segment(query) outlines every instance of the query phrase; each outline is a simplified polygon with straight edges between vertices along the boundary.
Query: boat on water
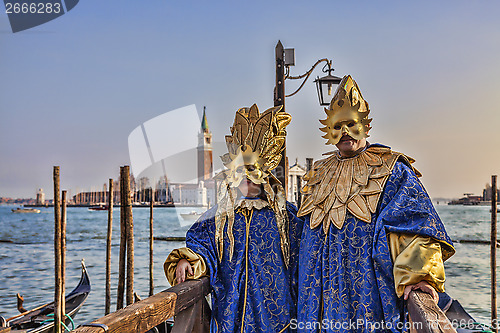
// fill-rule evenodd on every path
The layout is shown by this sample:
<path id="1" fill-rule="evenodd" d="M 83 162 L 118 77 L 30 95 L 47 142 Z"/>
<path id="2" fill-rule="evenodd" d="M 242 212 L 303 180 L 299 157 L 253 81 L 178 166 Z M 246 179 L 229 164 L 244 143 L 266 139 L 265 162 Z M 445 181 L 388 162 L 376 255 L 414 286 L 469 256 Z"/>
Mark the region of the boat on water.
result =
<path id="1" fill-rule="evenodd" d="M 438 305 L 444 313 L 452 325 L 458 333 L 470 333 L 491 332 L 486 325 L 481 324 L 468 313 L 462 306 L 459 301 L 452 298 L 446 293 L 440 293 Z"/>
<path id="2" fill-rule="evenodd" d="M 8 332 L 44 333 L 50 333 L 54 331 L 54 301 L 37 307 L 13 317 L 6 319 L 0 317 L 0 331 L 4 330 L 1 328 L 7 328 Z M 67 316 L 65 321 L 65 325 L 75 329 L 73 319 L 82 306 L 91 290 L 90 280 L 84 263 L 82 260 L 82 273 L 81 278 L 77 286 L 65 297 L 66 307 L 65 307 Z"/>
<path id="3" fill-rule="evenodd" d="M 19 207 L 15 209 L 11 209 L 13 213 L 40 213 L 40 211 L 39 209 L 29 208 Z"/>
<path id="4" fill-rule="evenodd" d="M 96 206 L 92 206 L 87 209 L 90 211 L 103 211 L 108 210 L 108 206 L 106 205 L 100 205 Z"/>
<path id="5" fill-rule="evenodd" d="M 195 211 L 192 211 L 188 213 L 180 213 L 181 217 L 185 220 L 194 221 L 198 219 L 202 214 Z"/>

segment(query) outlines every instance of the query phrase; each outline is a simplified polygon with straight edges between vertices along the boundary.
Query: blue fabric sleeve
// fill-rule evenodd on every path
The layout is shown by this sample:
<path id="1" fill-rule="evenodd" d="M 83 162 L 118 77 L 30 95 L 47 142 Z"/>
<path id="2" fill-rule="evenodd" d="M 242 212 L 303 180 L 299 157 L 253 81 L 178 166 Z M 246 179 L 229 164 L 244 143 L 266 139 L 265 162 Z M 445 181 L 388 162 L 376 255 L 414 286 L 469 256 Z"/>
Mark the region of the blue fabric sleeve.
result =
<path id="1" fill-rule="evenodd" d="M 215 230 L 214 215 L 217 209 L 216 206 L 206 212 L 191 226 L 186 235 L 186 246 L 204 258 L 209 271 L 210 282 L 212 286 L 216 281 L 218 270 L 218 266 L 217 249 L 215 243 Z"/>
<path id="2" fill-rule="evenodd" d="M 386 232 L 407 233 L 433 237 L 452 249 L 453 244 L 446 232 L 444 226 L 435 209 L 427 192 L 411 168 L 402 162 L 397 162 L 385 187 L 384 194 L 380 204 L 381 208 L 376 222 L 378 228 L 384 227 Z"/>

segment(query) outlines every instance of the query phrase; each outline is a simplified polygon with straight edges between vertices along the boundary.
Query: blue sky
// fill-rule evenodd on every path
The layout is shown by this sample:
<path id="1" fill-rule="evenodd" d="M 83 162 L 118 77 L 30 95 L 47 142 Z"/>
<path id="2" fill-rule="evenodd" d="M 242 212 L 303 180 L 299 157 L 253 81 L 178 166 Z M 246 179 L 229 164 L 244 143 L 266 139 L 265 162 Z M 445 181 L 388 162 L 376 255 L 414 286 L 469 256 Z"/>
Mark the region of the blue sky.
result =
<path id="1" fill-rule="evenodd" d="M 500 40 L 500 3 L 492 1 L 254 1 L 111 1 L 82 0 L 72 11 L 39 27 L 12 34 L 5 12 L 0 14 L 0 196 L 33 197 L 37 187 L 44 187 L 50 198 L 52 165 L 61 165 L 62 187 L 74 189 L 99 189 L 110 177 L 117 178 L 120 165 L 130 164 L 126 139 L 133 129 L 150 119 L 171 110 L 192 104 L 201 109 L 206 105 L 209 125 L 216 141 L 223 141 L 237 109 L 255 103 L 263 110 L 271 107 L 274 82 L 274 47 L 279 39 L 286 47 L 295 48 L 296 66 L 292 68 L 292 75 L 303 74 L 318 58 L 333 58 L 336 75 L 352 74 L 370 105 L 373 120 L 370 141 L 386 144 L 415 158 L 417 167 L 425 175 L 422 179 L 431 196 L 457 197 L 466 192 L 479 193 L 491 177 L 500 171 L 498 92 L 500 88 Z M 291 162 L 311 157 L 317 159 L 334 147 L 324 145 L 318 119 L 325 119 L 311 79 L 300 93 L 286 100 L 286 109 L 294 117 L 288 129 L 288 154 Z M 287 91 L 292 92 L 298 83 L 287 81 Z"/>

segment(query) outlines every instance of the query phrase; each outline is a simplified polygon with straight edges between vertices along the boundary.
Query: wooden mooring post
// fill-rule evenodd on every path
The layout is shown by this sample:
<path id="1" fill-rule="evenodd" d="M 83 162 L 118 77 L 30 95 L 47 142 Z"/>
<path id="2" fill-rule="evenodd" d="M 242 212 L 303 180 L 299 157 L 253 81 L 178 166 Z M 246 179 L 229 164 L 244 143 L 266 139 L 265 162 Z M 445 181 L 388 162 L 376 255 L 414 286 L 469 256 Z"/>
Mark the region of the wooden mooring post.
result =
<path id="1" fill-rule="evenodd" d="M 117 304 L 116 309 L 118 310 L 124 307 L 124 300 L 125 278 L 126 252 L 126 238 L 127 240 L 125 221 L 125 202 L 126 202 L 124 190 L 124 167 L 120 167 L 120 240 L 119 263 L 119 273 L 118 277 L 117 298 Z"/>
<path id="2" fill-rule="evenodd" d="M 126 304 L 129 305 L 134 303 L 134 241 L 133 222 L 132 203 L 130 183 L 130 167 L 125 165 L 123 170 L 124 176 L 124 180 L 125 204 L 125 219 L 127 246 L 127 265 L 126 270 L 127 274 L 126 287 Z"/>
<path id="3" fill-rule="evenodd" d="M 60 202 L 61 204 L 60 195 L 60 170 L 59 166 L 53 166 L 54 199 L 54 246 L 55 268 L 55 284 L 54 307 L 54 333 L 61 333 L 62 306 L 61 301 L 62 297 L 61 282 L 61 210 Z"/>
<path id="4" fill-rule="evenodd" d="M 491 324 L 493 332 L 498 333 L 497 310 L 497 283 L 496 270 L 497 266 L 496 259 L 496 246 L 495 246 L 497 238 L 497 175 L 492 175 L 492 184 L 491 207 L 491 256 L 490 254 L 491 262 Z"/>
<path id="5" fill-rule="evenodd" d="M 206 301 L 205 297 L 210 291 L 210 286 L 208 277 L 204 277 L 199 280 L 189 280 L 124 308 L 87 324 L 83 324 L 72 332 L 79 333 L 101 333 L 106 332 L 111 333 L 132 332 L 143 333 L 165 322 L 166 320 L 175 316 L 175 321 L 172 333 L 209 332 L 210 316 L 210 310 Z"/>
<path id="6" fill-rule="evenodd" d="M 110 314 L 111 300 L 111 284 L 110 280 L 111 270 L 111 251 L 112 235 L 113 213 L 113 179 L 109 179 L 108 209 L 108 228 L 107 232 L 106 255 L 106 264 L 105 301 L 105 315 Z"/>
<path id="7" fill-rule="evenodd" d="M 66 268 L 65 270 L 66 262 L 66 236 L 67 214 L 67 191 L 63 189 L 61 200 L 61 232 L 60 236 L 61 240 L 61 274 L 61 292 L 60 296 L 61 308 L 61 314 L 62 322 L 65 322 L 66 316 L 65 310 L 66 306 L 65 301 L 65 278 Z"/>
<path id="8" fill-rule="evenodd" d="M 150 232 L 149 247 L 149 296 L 152 296 L 154 293 L 154 289 L 153 266 L 153 245 L 154 241 L 153 228 L 153 209 L 155 197 L 155 190 L 154 192 L 152 187 L 150 190 L 150 207 L 149 226 Z"/>

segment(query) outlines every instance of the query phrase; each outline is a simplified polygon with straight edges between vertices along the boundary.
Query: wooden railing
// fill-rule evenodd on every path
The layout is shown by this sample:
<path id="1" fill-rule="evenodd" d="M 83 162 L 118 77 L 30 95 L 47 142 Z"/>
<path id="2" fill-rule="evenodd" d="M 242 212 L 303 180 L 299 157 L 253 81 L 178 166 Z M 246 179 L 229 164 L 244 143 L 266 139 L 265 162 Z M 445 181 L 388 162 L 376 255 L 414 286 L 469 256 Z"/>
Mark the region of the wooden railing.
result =
<path id="1" fill-rule="evenodd" d="M 72 332 L 79 333 L 102 333 L 107 332 L 114 333 L 131 332 L 144 333 L 163 323 L 168 319 L 175 316 L 175 322 L 172 333 L 209 332 L 210 318 L 210 310 L 205 297 L 210 291 L 209 279 L 205 277 L 198 280 L 190 280 L 121 309 L 87 324 L 83 324 Z M 457 333 L 444 313 L 436 305 L 429 294 L 418 291 L 412 291 L 408 301 L 408 309 L 412 323 L 410 332 L 425 333 Z M 8 332 L 11 328 L 0 328 L 1 332 Z"/>
<path id="2" fill-rule="evenodd" d="M 457 333 L 451 322 L 450 322 L 446 316 L 433 300 L 431 295 L 420 291 L 412 291 L 409 296 L 407 307 L 411 319 L 410 332 L 425 333 Z"/>
<path id="3" fill-rule="evenodd" d="M 143 333 L 165 322 L 166 320 L 175 316 L 175 322 L 172 333 L 209 332 L 210 314 L 210 310 L 205 297 L 210 291 L 210 286 L 208 276 L 198 280 L 189 280 L 138 302 L 132 304 L 122 309 L 98 319 L 90 323 L 82 325 L 72 332 L 79 333 L 102 333 L 106 332 L 115 333 L 132 332 Z"/>

